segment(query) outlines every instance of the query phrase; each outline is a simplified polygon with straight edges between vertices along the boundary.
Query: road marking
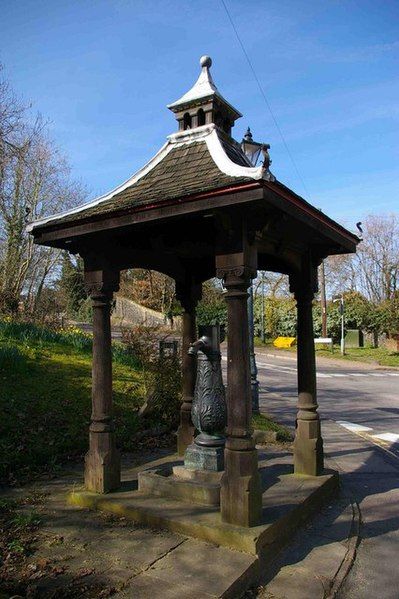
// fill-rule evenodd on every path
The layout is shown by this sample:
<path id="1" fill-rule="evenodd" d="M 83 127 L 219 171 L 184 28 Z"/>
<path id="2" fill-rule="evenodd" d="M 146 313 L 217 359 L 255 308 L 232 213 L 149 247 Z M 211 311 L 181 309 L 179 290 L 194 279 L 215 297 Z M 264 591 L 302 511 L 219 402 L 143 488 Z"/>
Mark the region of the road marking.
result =
<path id="1" fill-rule="evenodd" d="M 375 439 L 378 439 L 392 443 L 395 443 L 399 441 L 399 434 L 389 433 L 384 433 L 380 434 L 376 434 L 371 436 Z"/>
<path id="2" fill-rule="evenodd" d="M 392 451 L 388 446 L 398 442 L 399 440 L 399 434 L 390 433 L 372 434 L 367 431 L 372 431 L 372 428 L 344 421 L 336 421 L 336 424 L 338 424 L 345 428 L 381 449 L 397 460 L 399 460 L 398 455 Z"/>
<path id="3" fill-rule="evenodd" d="M 378 377 L 382 377 L 386 376 L 386 374 L 378 373 L 370 373 L 370 376 Z"/>
<path id="4" fill-rule="evenodd" d="M 337 423 L 348 430 L 355 432 L 364 432 L 373 430 L 372 428 L 357 424 L 345 421 L 337 421 Z"/>
<path id="5" fill-rule="evenodd" d="M 270 363 L 263 362 L 259 362 L 260 365 L 265 367 L 269 367 L 274 370 L 274 369 L 278 369 L 291 371 L 296 372 L 297 370 L 296 368 L 282 365 L 277 365 Z"/>
<path id="6" fill-rule="evenodd" d="M 351 372 L 345 373 L 330 372 L 328 373 L 316 371 L 317 377 L 322 378 L 334 378 L 357 377 L 384 377 L 388 376 L 399 377 L 399 373 L 392 373 L 388 372 L 382 373 L 376 373 L 372 372 L 362 373 Z M 271 363 L 261 361 L 257 359 L 257 364 L 258 368 L 266 368 L 276 372 L 287 372 L 297 373 L 297 368 L 283 365 L 278 365 Z M 227 356 L 222 356 L 222 361 L 227 361 Z"/>

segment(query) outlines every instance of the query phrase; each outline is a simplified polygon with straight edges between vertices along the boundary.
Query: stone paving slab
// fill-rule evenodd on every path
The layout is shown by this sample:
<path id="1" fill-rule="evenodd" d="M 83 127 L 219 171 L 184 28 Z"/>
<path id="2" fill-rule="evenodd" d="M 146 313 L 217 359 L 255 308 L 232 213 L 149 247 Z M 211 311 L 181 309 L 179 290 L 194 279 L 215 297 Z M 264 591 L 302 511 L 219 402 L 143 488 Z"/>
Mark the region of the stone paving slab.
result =
<path id="1" fill-rule="evenodd" d="M 255 595 L 260 599 L 324 599 L 335 595 L 330 595 L 340 570 L 351 552 L 351 537 L 353 533 L 353 512 L 349 497 L 343 492 L 339 498 L 331 503 L 293 538 L 291 543 L 276 559 L 272 565 L 263 572 L 263 581 Z"/>
<path id="2" fill-rule="evenodd" d="M 192 596 L 196 597 L 203 592 L 215 597 L 237 597 L 253 580 L 258 574 L 258 560 L 250 555 L 201 542 L 193 539 L 189 539 L 163 558 L 155 563 L 148 571 L 149 575 L 159 580 L 160 586 L 164 581 L 171 584 L 177 580 L 189 588 Z"/>
<path id="3" fill-rule="evenodd" d="M 155 578 L 145 573 L 132 579 L 128 586 L 124 590 L 111 596 L 116 599 L 188 599 L 194 596 L 191 592 L 191 588 L 176 581 L 172 582 L 165 582 Z M 215 599 L 216 595 L 197 591 L 194 599 Z"/>

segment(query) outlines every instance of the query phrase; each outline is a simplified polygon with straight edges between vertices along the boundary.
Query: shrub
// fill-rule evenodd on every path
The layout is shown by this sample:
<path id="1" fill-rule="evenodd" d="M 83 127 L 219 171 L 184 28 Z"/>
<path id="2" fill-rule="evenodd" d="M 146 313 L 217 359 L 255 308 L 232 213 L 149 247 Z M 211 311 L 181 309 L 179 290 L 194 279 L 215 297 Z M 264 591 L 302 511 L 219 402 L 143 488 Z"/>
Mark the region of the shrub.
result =
<path id="1" fill-rule="evenodd" d="M 136 359 L 142 374 L 146 397 L 147 401 L 152 405 L 147 418 L 155 424 L 163 424 L 172 430 L 178 422 L 181 399 L 181 354 L 160 356 L 159 343 L 168 336 L 161 334 L 161 328 L 157 326 L 140 325 L 123 331 L 122 335 L 123 341 L 132 358 Z"/>
<path id="2" fill-rule="evenodd" d="M 211 325 L 220 324 L 222 328 L 227 328 L 227 306 L 221 290 L 215 286 L 215 284 L 210 281 L 208 281 L 203 284 L 202 299 L 198 304 L 196 312 L 197 322 L 200 325 Z"/>

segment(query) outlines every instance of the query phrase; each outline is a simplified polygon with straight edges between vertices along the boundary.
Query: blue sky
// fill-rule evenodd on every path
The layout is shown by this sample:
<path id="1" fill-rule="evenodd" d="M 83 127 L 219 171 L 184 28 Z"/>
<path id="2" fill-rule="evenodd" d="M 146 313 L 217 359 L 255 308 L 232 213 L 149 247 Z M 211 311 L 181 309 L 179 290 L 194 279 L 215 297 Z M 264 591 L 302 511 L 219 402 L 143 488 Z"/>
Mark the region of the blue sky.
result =
<path id="1" fill-rule="evenodd" d="M 277 177 L 326 213 L 351 227 L 367 213 L 398 212 L 399 81 L 398 76 L 399 38 L 399 2 L 395 0 L 277 0 L 225 0 L 306 187 L 298 177 L 252 75 L 220 0 L 1 0 L 0 59 L 15 90 L 51 121 L 51 134 L 71 162 L 74 175 L 88 186 L 91 197 L 110 190 L 144 164 L 176 128 L 173 114 L 165 108 L 191 87 L 199 73 L 199 57 L 206 53 L 213 57 L 212 75 L 222 94 L 244 114 L 232 132 L 240 140 L 249 124 L 257 140 L 271 143 L 272 170 Z"/>

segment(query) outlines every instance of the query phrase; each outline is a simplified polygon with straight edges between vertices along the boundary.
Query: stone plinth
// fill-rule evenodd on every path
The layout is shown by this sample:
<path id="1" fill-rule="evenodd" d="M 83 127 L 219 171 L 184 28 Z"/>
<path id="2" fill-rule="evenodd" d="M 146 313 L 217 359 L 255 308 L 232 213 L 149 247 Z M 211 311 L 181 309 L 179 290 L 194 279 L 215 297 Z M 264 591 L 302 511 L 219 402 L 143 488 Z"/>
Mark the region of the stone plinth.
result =
<path id="1" fill-rule="evenodd" d="M 190 470 L 199 470 L 219 472 L 224 470 L 224 446 L 211 447 L 202 445 L 200 446 L 194 442 L 186 449 L 184 463 L 185 467 Z"/>
<path id="2" fill-rule="evenodd" d="M 220 502 L 220 482 L 223 472 L 217 472 L 198 470 L 189 470 L 182 466 L 176 466 L 172 467 L 167 464 L 156 468 L 143 471 L 138 474 L 139 491 L 149 495 L 180 500 L 196 505 L 219 506 Z"/>
<path id="3" fill-rule="evenodd" d="M 292 475 L 291 455 L 280 457 L 280 452 L 260 462 L 263 493 L 262 498 L 262 518 L 260 524 L 252 527 L 240 526 L 221 521 L 220 507 L 197 503 L 183 499 L 183 490 L 180 499 L 154 494 L 155 482 L 159 490 L 162 481 L 167 485 L 169 476 L 153 474 L 148 470 L 136 470 L 128 476 L 130 481 L 139 476 L 139 491 L 126 490 L 110 493 L 105 496 L 77 490 L 70 494 L 69 501 L 75 505 L 116 514 L 152 527 L 160 527 L 222 546 L 271 559 L 305 521 L 317 513 L 322 506 L 338 491 L 339 481 L 337 473 L 330 470 L 317 477 Z M 169 463 L 169 472 L 172 473 L 177 456 L 171 456 L 168 460 L 158 463 L 158 467 Z M 180 478 L 181 486 L 174 484 L 173 489 L 184 489 L 184 485 L 195 485 L 193 481 Z"/>

